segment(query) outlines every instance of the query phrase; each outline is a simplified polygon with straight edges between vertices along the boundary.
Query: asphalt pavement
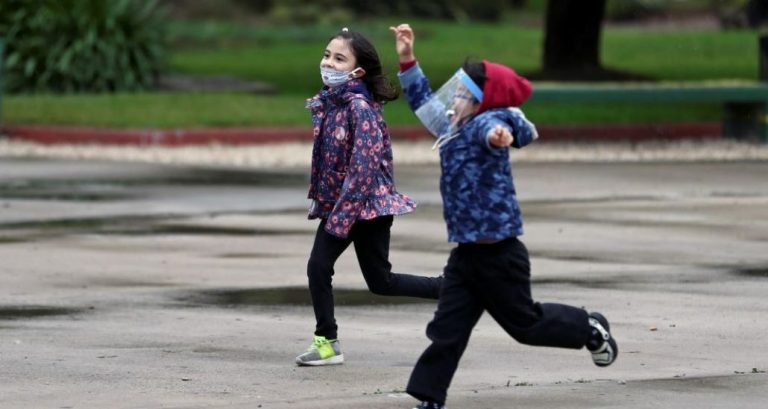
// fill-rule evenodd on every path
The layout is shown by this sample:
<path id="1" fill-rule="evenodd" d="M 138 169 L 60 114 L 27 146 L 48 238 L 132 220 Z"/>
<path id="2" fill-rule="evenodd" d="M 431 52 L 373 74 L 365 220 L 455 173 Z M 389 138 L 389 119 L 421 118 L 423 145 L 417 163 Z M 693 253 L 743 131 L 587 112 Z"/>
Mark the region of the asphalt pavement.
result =
<path id="1" fill-rule="evenodd" d="M 314 320 L 307 296 L 305 267 L 317 222 L 306 220 L 306 164 L 260 167 L 187 162 L 154 163 L 150 160 L 99 160 L 27 153 L 0 158 L 0 408 L 411 408 L 415 401 L 402 392 L 415 361 L 428 343 L 423 330 L 434 312 L 434 302 L 372 296 L 367 292 L 351 248 L 342 257 L 336 267 L 337 315 L 346 364 L 321 368 L 296 368 L 293 360 L 311 341 Z M 768 401 L 768 353 L 765 346 L 768 322 L 768 162 L 747 155 L 737 159 L 638 157 L 633 160 L 530 160 L 512 165 L 527 230 L 522 238 L 532 254 L 533 297 L 598 310 L 608 317 L 622 354 L 609 368 L 594 367 L 586 351 L 526 347 L 509 338 L 488 315 L 481 318 L 449 391 L 448 408 L 765 408 Z M 453 245 L 446 242 L 437 182 L 439 171 L 435 163 L 406 161 L 396 169 L 398 188 L 421 203 L 416 213 L 397 218 L 392 233 L 391 261 L 396 272 L 439 274 Z"/>

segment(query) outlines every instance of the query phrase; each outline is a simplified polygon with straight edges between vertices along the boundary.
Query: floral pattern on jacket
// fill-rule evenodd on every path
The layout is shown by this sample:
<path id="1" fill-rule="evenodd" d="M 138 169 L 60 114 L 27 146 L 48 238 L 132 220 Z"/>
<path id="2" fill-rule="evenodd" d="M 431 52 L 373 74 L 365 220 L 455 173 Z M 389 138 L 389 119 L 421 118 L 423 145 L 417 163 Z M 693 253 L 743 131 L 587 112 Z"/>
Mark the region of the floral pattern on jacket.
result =
<path id="1" fill-rule="evenodd" d="M 380 104 L 373 102 L 367 89 L 362 81 L 354 79 L 341 86 L 331 88 L 325 87 L 315 96 L 307 100 L 307 108 L 311 111 L 314 137 L 310 183 L 308 198 L 313 200 L 308 217 L 327 219 L 324 231 L 345 239 L 357 219 L 368 220 L 381 216 L 406 214 L 413 211 L 417 204 L 407 196 L 397 192 L 394 185 L 393 160 L 389 131 L 383 119 Z"/>

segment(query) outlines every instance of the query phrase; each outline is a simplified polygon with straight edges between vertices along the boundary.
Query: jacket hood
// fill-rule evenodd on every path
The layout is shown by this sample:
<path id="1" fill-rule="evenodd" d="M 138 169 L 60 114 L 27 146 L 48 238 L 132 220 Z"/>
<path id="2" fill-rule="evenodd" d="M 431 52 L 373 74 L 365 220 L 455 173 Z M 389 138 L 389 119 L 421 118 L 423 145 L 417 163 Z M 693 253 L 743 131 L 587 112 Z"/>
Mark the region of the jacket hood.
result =
<path id="1" fill-rule="evenodd" d="M 478 112 L 479 113 L 489 109 L 497 108 L 516 107 L 520 105 L 528 99 L 532 92 L 532 87 L 529 81 L 525 78 L 519 75 L 512 69 L 504 65 L 483 60 L 486 79 L 483 88 L 483 99 L 480 105 Z"/>

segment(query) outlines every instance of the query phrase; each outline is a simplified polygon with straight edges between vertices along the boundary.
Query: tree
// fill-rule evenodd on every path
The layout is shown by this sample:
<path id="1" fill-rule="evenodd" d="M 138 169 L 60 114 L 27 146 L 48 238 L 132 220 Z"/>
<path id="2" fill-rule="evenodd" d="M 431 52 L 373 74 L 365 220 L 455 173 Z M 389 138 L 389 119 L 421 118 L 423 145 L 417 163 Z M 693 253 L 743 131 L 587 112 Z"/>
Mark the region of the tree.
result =
<path id="1" fill-rule="evenodd" d="M 768 1 L 762 0 L 712 0 L 712 8 L 719 19 L 722 27 L 727 28 L 758 28 L 768 23 Z"/>
<path id="2" fill-rule="evenodd" d="M 546 24 L 543 65 L 544 71 L 587 71 L 600 68 L 599 49 L 603 17 L 605 13 L 606 0 L 590 0 L 586 1 L 566 0 L 549 0 L 546 11 Z"/>
<path id="3" fill-rule="evenodd" d="M 768 22 L 768 3 L 764 0 L 750 0 L 745 7 L 745 12 L 749 26 L 755 28 L 760 27 Z"/>
<path id="4" fill-rule="evenodd" d="M 542 71 L 529 76 L 535 79 L 579 80 L 607 80 L 648 79 L 637 75 L 604 68 L 600 60 L 600 48 L 602 25 L 605 14 L 607 0 L 548 0 L 546 11 L 544 49 L 542 65 Z"/>

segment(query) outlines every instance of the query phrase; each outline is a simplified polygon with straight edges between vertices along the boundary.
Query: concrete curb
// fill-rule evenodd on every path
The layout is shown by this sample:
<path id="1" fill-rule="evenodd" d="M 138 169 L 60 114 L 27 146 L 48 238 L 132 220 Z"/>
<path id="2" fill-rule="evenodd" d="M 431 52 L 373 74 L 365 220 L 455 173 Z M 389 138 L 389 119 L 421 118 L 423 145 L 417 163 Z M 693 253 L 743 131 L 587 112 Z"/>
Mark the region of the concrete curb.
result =
<path id="1" fill-rule="evenodd" d="M 213 143 L 239 145 L 270 143 L 313 141 L 312 134 L 309 127 L 210 128 L 200 129 L 119 129 L 84 127 L 46 126 L 33 126 L 19 125 L 2 128 L 2 134 L 11 139 L 47 144 L 93 144 L 116 145 L 152 145 L 173 146 L 211 144 Z M 718 123 L 674 123 L 666 124 L 567 125 L 538 125 L 539 134 L 542 140 L 553 141 L 599 141 L 606 142 L 616 140 L 630 141 L 659 140 L 671 140 L 695 138 L 718 139 L 722 136 L 722 126 Z M 416 141 L 433 139 L 421 126 L 395 126 L 390 129 L 394 140 Z"/>

